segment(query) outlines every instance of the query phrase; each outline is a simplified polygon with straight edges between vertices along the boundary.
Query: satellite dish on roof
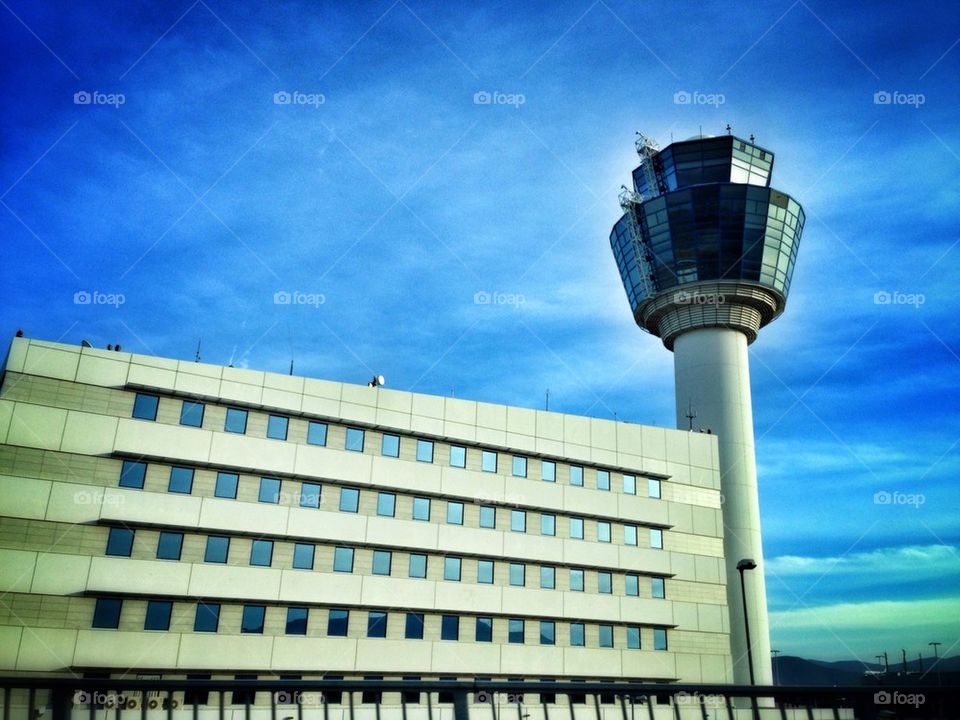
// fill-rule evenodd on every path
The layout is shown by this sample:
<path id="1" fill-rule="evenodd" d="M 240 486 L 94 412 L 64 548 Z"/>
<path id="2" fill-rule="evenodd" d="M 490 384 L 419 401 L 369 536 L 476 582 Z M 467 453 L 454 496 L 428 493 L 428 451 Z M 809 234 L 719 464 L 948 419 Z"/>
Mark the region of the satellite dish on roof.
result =
<path id="1" fill-rule="evenodd" d="M 385 385 L 385 378 L 382 374 L 380 375 L 374 376 L 372 380 L 368 383 L 368 387 L 377 387 Z"/>
<path id="2" fill-rule="evenodd" d="M 87 340 L 82 338 L 81 343 L 81 347 L 87 348 L 91 348 L 92 344 Z"/>

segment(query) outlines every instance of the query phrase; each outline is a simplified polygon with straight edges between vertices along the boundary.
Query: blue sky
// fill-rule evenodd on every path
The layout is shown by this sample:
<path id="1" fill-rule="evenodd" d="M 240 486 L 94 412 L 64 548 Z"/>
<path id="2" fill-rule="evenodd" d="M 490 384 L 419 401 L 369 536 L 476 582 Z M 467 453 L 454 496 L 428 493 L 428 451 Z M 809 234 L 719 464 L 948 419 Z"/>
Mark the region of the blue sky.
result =
<path id="1" fill-rule="evenodd" d="M 149 4 L 6 2 L 0 10 L 3 103 L 0 107 L 0 224 L 5 260 L 0 267 L 0 331 L 63 341 L 119 342 L 128 350 L 191 359 L 201 336 L 204 360 L 285 372 L 293 355 L 298 373 L 357 383 L 382 372 L 393 388 L 537 407 L 550 389 L 550 409 L 672 426 L 672 358 L 659 342 L 634 327 L 608 246 L 620 185 L 629 182 L 637 128 L 664 144 L 699 133 L 720 134 L 726 124 L 776 153 L 773 184 L 801 201 L 808 215 L 787 312 L 750 348 L 773 646 L 785 653 L 837 659 L 925 649 L 935 639 L 957 653 L 959 589 L 960 339 L 956 295 L 960 153 L 956 78 L 960 69 L 960 13 L 943 3 L 882 4 L 807 2 L 624 3 L 611 0 L 485 5 L 415 2 L 238 4 L 204 0 Z M 305 304 L 275 304 L 277 292 L 301 293 Z M 476 304 L 482 291 L 511 302 Z M 99 304 L 76 304 L 81 292 L 96 293 Z M 275 93 L 288 93 L 295 101 L 277 105 Z"/>

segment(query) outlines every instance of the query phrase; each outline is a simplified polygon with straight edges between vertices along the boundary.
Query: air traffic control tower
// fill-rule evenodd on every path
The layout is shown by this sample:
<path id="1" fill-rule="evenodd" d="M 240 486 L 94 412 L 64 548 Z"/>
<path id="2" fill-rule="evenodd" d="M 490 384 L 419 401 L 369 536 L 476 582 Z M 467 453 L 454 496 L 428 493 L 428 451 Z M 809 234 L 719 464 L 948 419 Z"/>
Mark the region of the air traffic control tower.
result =
<path id="1" fill-rule="evenodd" d="M 677 427 L 708 430 L 718 435 L 731 648 L 735 683 L 750 683 L 743 601 L 738 572 L 743 572 L 755 683 L 772 685 L 768 618 L 765 589 L 747 345 L 756 339 L 760 329 L 784 312 L 804 221 L 804 211 L 793 198 L 769 186 L 774 157 L 770 151 L 734 136 L 700 137 L 671 144 L 663 149 L 641 135 L 636 142 L 641 164 L 633 171 L 633 190 L 624 189 L 619 198 L 624 214 L 614 226 L 609 240 L 637 325 L 658 337 L 674 353 Z M 746 558 L 756 562 L 755 570 L 737 571 L 738 563 Z"/>

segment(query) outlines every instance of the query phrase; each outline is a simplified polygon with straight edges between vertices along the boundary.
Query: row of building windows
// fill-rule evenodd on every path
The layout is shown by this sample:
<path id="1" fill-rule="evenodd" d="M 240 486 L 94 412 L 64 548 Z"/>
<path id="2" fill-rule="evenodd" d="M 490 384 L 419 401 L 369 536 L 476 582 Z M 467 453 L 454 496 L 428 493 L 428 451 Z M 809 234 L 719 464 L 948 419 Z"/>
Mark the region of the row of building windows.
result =
<path id="1" fill-rule="evenodd" d="M 144 489 L 147 464 L 139 461 L 123 460 L 118 486 L 133 489 Z M 168 492 L 187 494 L 192 492 L 194 469 L 186 467 L 175 466 L 170 469 Z M 214 492 L 215 498 L 236 499 L 239 485 L 239 474 L 218 471 Z M 271 504 L 280 504 L 282 483 L 279 478 L 260 478 L 258 502 Z M 322 487 L 319 483 L 301 482 L 298 499 L 299 507 L 319 509 Z M 341 512 L 358 513 L 360 505 L 360 488 L 341 487 L 338 507 Z M 396 517 L 396 492 L 377 492 L 376 515 L 384 517 Z M 430 498 L 415 496 L 412 503 L 411 520 L 431 521 L 432 502 Z M 454 525 L 464 525 L 464 502 L 446 500 L 446 523 Z M 526 533 L 528 511 L 513 508 L 510 512 L 510 531 Z M 481 505 L 479 509 L 479 528 L 496 529 L 496 507 Z M 540 513 L 540 535 L 557 536 L 557 514 Z M 610 521 L 596 520 L 597 542 L 613 543 L 613 525 Z M 622 528 L 622 541 L 624 545 L 639 546 L 640 526 L 624 524 Z M 585 518 L 568 517 L 568 537 L 572 539 L 584 539 Z M 663 531 L 659 528 L 646 528 L 650 548 L 663 549 Z"/>
<path id="2" fill-rule="evenodd" d="M 131 557 L 136 530 L 125 527 L 110 527 L 105 552 L 108 556 Z M 179 532 L 160 531 L 156 554 L 157 559 L 180 560 L 184 534 Z M 207 537 L 203 562 L 222 564 L 227 563 L 231 539 L 226 536 L 212 535 Z M 255 538 L 251 544 L 249 566 L 271 567 L 273 562 L 274 541 Z M 316 545 L 309 543 L 295 543 L 292 561 L 293 569 L 313 570 Z M 346 573 L 354 572 L 355 548 L 338 546 L 334 550 L 332 571 Z M 388 550 L 372 550 L 372 574 L 386 576 L 393 575 L 393 552 Z M 453 582 L 461 582 L 463 557 L 443 556 L 443 580 Z M 419 553 L 410 553 L 407 574 L 411 578 L 427 578 L 428 555 Z M 527 563 L 510 562 L 508 576 L 510 586 L 528 587 Z M 476 583 L 494 584 L 495 560 L 478 559 Z M 539 567 L 539 588 L 544 589 L 556 589 L 558 567 L 543 565 Z M 569 591 L 584 592 L 586 571 L 579 568 L 569 568 Z M 597 571 L 597 593 L 613 594 L 613 572 Z M 625 595 L 639 597 L 640 575 L 627 573 L 625 577 Z M 663 577 L 650 577 L 652 598 L 665 598 L 665 582 Z"/>
<path id="3" fill-rule="evenodd" d="M 133 418 L 156 421 L 159 396 L 137 392 L 133 410 Z M 183 399 L 179 424 L 192 427 L 202 427 L 205 404 Z M 224 428 L 225 432 L 245 434 L 247 429 L 248 410 L 227 407 Z M 289 417 L 270 414 L 267 421 L 266 438 L 286 440 L 288 435 Z M 307 420 L 307 444 L 327 446 L 328 423 Z M 363 452 L 366 440 L 366 432 L 363 428 L 346 427 L 344 450 Z M 430 463 L 435 462 L 434 441 L 416 438 L 416 461 Z M 384 433 L 381 440 L 381 455 L 389 457 L 399 457 L 401 436 Z M 466 468 L 467 463 L 467 450 L 466 446 L 450 445 L 449 462 L 450 467 Z M 485 472 L 498 473 L 499 453 L 491 450 L 481 450 L 481 469 Z M 531 459 L 514 454 L 511 458 L 511 471 L 513 476 L 527 478 Z M 540 477 L 543 481 L 556 482 L 556 462 L 544 459 L 540 461 Z M 596 472 L 596 487 L 600 490 L 611 491 L 611 473 L 599 468 Z M 584 486 L 584 466 L 569 465 L 570 485 Z M 637 477 L 625 473 L 622 477 L 622 492 L 637 495 Z M 661 498 L 661 488 L 659 479 L 647 478 L 647 495 L 653 498 Z"/>
<path id="4" fill-rule="evenodd" d="M 557 641 L 557 623 L 551 620 L 529 621 L 523 618 L 507 618 L 507 638 L 509 644 L 526 644 L 528 623 L 539 622 L 539 645 L 555 645 Z M 109 629 L 119 628 L 123 599 L 100 597 L 96 601 L 92 623 L 92 628 Z M 167 600 L 148 600 L 143 630 L 169 631 L 174 602 Z M 193 632 L 217 633 L 220 625 L 221 604 L 202 601 L 197 604 Z M 243 605 L 240 629 L 241 634 L 264 634 L 266 605 Z M 351 613 L 358 614 L 362 612 L 343 609 L 331 609 L 328 613 L 326 632 L 327 637 L 348 637 Z M 286 612 L 285 634 L 290 635 L 306 635 L 310 615 L 308 607 L 287 607 Z M 467 618 L 456 615 L 442 615 L 440 619 L 440 639 L 444 641 L 457 641 L 470 639 L 461 632 Z M 390 613 L 383 611 L 366 611 L 366 638 L 386 638 Z M 425 613 L 407 612 L 403 614 L 404 639 L 424 639 Z M 504 621 L 490 616 L 478 616 L 474 618 L 473 638 L 476 642 L 493 643 L 494 623 Z M 586 647 L 586 623 L 572 621 L 569 625 L 569 646 Z M 614 648 L 614 626 L 610 624 L 598 624 L 598 648 Z M 641 649 L 641 626 L 628 625 L 626 629 L 626 649 Z M 653 650 L 667 650 L 667 628 L 655 627 L 653 631 Z"/>

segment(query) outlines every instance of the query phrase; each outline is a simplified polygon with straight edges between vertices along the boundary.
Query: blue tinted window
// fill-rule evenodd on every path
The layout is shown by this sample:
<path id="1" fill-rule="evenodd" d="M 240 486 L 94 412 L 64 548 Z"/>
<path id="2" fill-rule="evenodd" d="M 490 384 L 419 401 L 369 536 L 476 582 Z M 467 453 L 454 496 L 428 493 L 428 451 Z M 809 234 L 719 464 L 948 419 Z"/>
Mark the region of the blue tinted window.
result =
<path id="1" fill-rule="evenodd" d="M 496 508 L 492 506 L 481 506 L 479 513 L 479 526 L 482 528 L 486 528 L 491 529 L 496 527 Z"/>
<path id="2" fill-rule="evenodd" d="M 172 610 L 172 602 L 151 600 L 147 605 L 144 626 L 144 630 L 149 630 L 164 631 L 169 630 L 170 621 Z"/>
<path id="3" fill-rule="evenodd" d="M 648 479 L 648 496 L 652 498 L 661 499 L 661 481 L 658 479 Z"/>
<path id="4" fill-rule="evenodd" d="M 434 446 L 433 442 L 426 440 L 418 439 L 417 444 L 416 457 L 417 461 L 431 463 L 433 462 L 433 458 Z"/>
<path id="5" fill-rule="evenodd" d="M 258 496 L 259 502 L 263 503 L 278 504 L 281 485 L 281 480 L 273 478 L 261 478 Z"/>
<path id="6" fill-rule="evenodd" d="M 603 490 L 610 491 L 610 475 L 608 471 L 604 470 L 597 470 L 597 485 L 598 489 Z"/>
<path id="7" fill-rule="evenodd" d="M 218 472 L 215 487 L 215 496 L 221 498 L 235 499 L 237 495 L 239 477 L 236 473 Z"/>
<path id="8" fill-rule="evenodd" d="M 443 615 L 441 619 L 441 640 L 450 640 L 455 641 L 459 640 L 459 617 L 454 615 Z"/>
<path id="9" fill-rule="evenodd" d="M 386 434 L 382 435 L 381 452 L 382 456 L 395 457 L 399 457 L 400 438 L 397 435 Z"/>
<path id="10" fill-rule="evenodd" d="M 494 579 L 494 562 L 490 560 L 478 560 L 478 567 L 477 582 L 481 584 L 492 584 Z"/>
<path id="11" fill-rule="evenodd" d="M 336 547 L 334 555 L 334 571 L 348 573 L 352 573 L 353 569 L 353 564 L 354 552 L 352 548 L 344 547 Z"/>
<path id="12" fill-rule="evenodd" d="M 552 482 L 556 482 L 556 464 L 552 461 L 543 460 L 541 463 L 541 468 L 542 470 L 541 477 L 543 481 Z"/>
<path id="13" fill-rule="evenodd" d="M 512 475 L 518 477 L 527 477 L 527 458 L 520 456 L 514 456 L 512 460 Z"/>
<path id="14" fill-rule="evenodd" d="M 583 478 L 583 468 L 580 466 L 570 466 L 570 484 L 576 486 L 583 486 L 584 483 Z"/>
<path id="15" fill-rule="evenodd" d="M 209 536 L 207 540 L 204 559 L 205 562 L 216 563 L 226 563 L 229 550 L 229 538 L 224 536 Z"/>
<path id="16" fill-rule="evenodd" d="M 461 578 L 461 559 L 457 557 L 444 557 L 444 580 L 451 581 L 455 581 L 459 582 Z"/>
<path id="17" fill-rule="evenodd" d="M 609 572 L 598 572 L 598 592 L 604 594 L 612 594 L 612 574 Z"/>
<path id="18" fill-rule="evenodd" d="M 180 425 L 194 427 L 201 427 L 203 422 L 204 412 L 205 407 L 203 403 L 188 401 L 184 400 L 182 404 L 180 418 Z"/>
<path id="19" fill-rule="evenodd" d="M 181 556 L 183 536 L 183 533 L 176 532 L 160 531 L 156 556 L 158 559 L 179 560 Z"/>
<path id="20" fill-rule="evenodd" d="M 171 467 L 168 486 L 168 492 L 186 494 L 190 494 L 192 490 L 192 484 L 194 476 L 194 471 L 192 468 L 180 467 Z"/>
<path id="21" fill-rule="evenodd" d="M 476 617 L 476 633 L 475 638 L 477 642 L 492 642 L 493 628 L 493 621 L 492 617 Z"/>
<path id="22" fill-rule="evenodd" d="M 347 428 L 346 432 L 345 449 L 350 451 L 363 452 L 364 446 L 364 430 L 356 428 Z"/>
<path id="23" fill-rule="evenodd" d="M 390 551 L 378 550 L 373 551 L 372 574 L 389 576 L 391 574 L 392 554 Z"/>
<path id="24" fill-rule="evenodd" d="M 306 607 L 291 607 L 287 609 L 287 613 L 285 633 L 288 635 L 306 635 L 309 611 Z"/>
<path id="25" fill-rule="evenodd" d="M 147 463 L 124 460 L 122 466 L 119 483 L 119 487 L 124 487 L 136 489 L 141 489 L 144 487 L 145 477 L 147 467 Z"/>
<path id="26" fill-rule="evenodd" d="M 349 512 L 354 513 L 358 512 L 359 498 L 359 492 L 357 489 L 344 487 L 345 488 L 341 488 L 340 497 L 339 510 L 343 512 Z"/>
<path id="27" fill-rule="evenodd" d="M 463 503 L 457 502 L 447 502 L 447 524 L 463 525 Z"/>
<path id="28" fill-rule="evenodd" d="M 572 517 L 569 522 L 570 530 L 570 537 L 574 539 L 584 539 L 584 522 L 582 518 Z"/>
<path id="29" fill-rule="evenodd" d="M 511 563 L 509 569 L 509 577 L 510 585 L 515 586 L 525 586 L 525 565 L 521 563 Z"/>
<path id="30" fill-rule="evenodd" d="M 614 647 L 613 636 L 613 629 L 612 625 L 602 624 L 599 627 L 599 647 L 604 648 L 610 648 Z"/>
<path id="31" fill-rule="evenodd" d="M 453 467 L 465 468 L 466 464 L 466 448 L 461 446 L 450 446 L 450 465 Z"/>
<path id="32" fill-rule="evenodd" d="M 585 629 L 583 623 L 571 623 L 570 628 L 570 646 L 581 647 L 585 645 Z"/>
<path id="33" fill-rule="evenodd" d="M 159 399 L 158 396 L 141 393 L 136 393 L 132 415 L 133 418 L 155 421 L 156 419 Z"/>
<path id="34" fill-rule="evenodd" d="M 606 521 L 597 521 L 597 531 L 598 541 L 601 542 L 607 543 L 611 542 L 611 524 Z"/>
<path id="35" fill-rule="evenodd" d="M 217 632 L 219 622 L 220 606 L 218 603 L 207 603 L 202 601 L 198 603 L 196 610 L 194 629 L 195 632 Z"/>
<path id="36" fill-rule="evenodd" d="M 663 577 L 655 577 L 651 579 L 651 596 L 654 598 L 661 599 L 665 598 L 665 582 Z"/>
<path id="37" fill-rule="evenodd" d="M 649 532 L 650 538 L 650 547 L 654 549 L 663 549 L 663 531 L 658 528 L 651 528 Z"/>
<path id="38" fill-rule="evenodd" d="M 134 531 L 126 528 L 121 528 L 113 527 L 109 529 L 108 539 L 105 552 L 106 555 L 128 557 L 131 555 L 134 536 Z"/>
<path id="39" fill-rule="evenodd" d="M 265 610 L 265 606 L 254 605 L 256 606 L 244 606 L 242 616 L 241 629 L 241 633 L 256 634 L 262 634 L 264 629 Z"/>
<path id="40" fill-rule="evenodd" d="M 410 555 L 409 562 L 409 576 L 416 578 L 425 578 L 427 573 L 427 556 L 423 554 L 417 554 L 415 553 Z"/>
<path id="41" fill-rule="evenodd" d="M 508 642 L 514 644 L 524 644 L 524 619 L 510 618 L 508 621 Z"/>
<path id="42" fill-rule="evenodd" d="M 252 540 L 250 559 L 250 565 L 257 566 L 265 566 L 269 567 L 272 563 L 273 541 L 267 540 L 258 540 Z"/>
<path id="43" fill-rule="evenodd" d="M 272 439 L 287 440 L 288 426 L 289 421 L 287 417 L 274 415 L 270 415 L 268 419 L 267 431 L 266 436 Z"/>
<path id="44" fill-rule="evenodd" d="M 641 649 L 641 641 L 640 628 L 636 626 L 627 626 L 627 649 Z"/>
<path id="45" fill-rule="evenodd" d="M 623 475 L 623 490 L 625 494 L 631 494 L 635 495 L 637 491 L 636 488 L 636 477 L 632 475 Z"/>
<path id="46" fill-rule="evenodd" d="M 343 610 L 330 610 L 328 622 L 327 635 L 333 637 L 346 637 L 348 632 L 349 616 L 349 611 Z"/>
<path id="47" fill-rule="evenodd" d="M 406 639 L 422 639 L 424 631 L 424 615 L 421 613 L 406 613 L 405 636 Z"/>
<path id="48" fill-rule="evenodd" d="M 653 632 L 654 646 L 654 650 L 661 651 L 665 651 L 668 649 L 667 634 L 667 630 L 664 628 L 654 628 Z"/>
<path id="49" fill-rule="evenodd" d="M 550 566 L 541 566 L 541 577 L 540 586 L 544 589 L 554 589 L 556 584 L 555 574 L 556 572 L 554 567 Z"/>
<path id="50" fill-rule="evenodd" d="M 555 645 L 556 638 L 555 627 L 555 622 L 551 621 L 540 621 L 540 644 L 545 645 Z"/>
<path id="51" fill-rule="evenodd" d="M 570 590 L 576 592 L 584 592 L 584 571 L 581 569 L 570 569 Z"/>
<path id="52" fill-rule="evenodd" d="M 387 630 L 387 612 L 370 611 L 368 614 L 368 620 L 367 637 L 376 638 L 385 638 Z"/>
<path id="53" fill-rule="evenodd" d="M 638 543 L 638 536 L 637 527 L 633 525 L 624 525 L 624 545 L 636 546 Z"/>
<path id="54" fill-rule="evenodd" d="M 431 504 L 429 498 L 419 497 L 413 498 L 412 517 L 414 520 L 429 521 Z"/>
<path id="55" fill-rule="evenodd" d="M 495 473 L 497 470 L 497 453 L 492 451 L 482 450 L 481 467 L 482 471 Z"/>
<path id="56" fill-rule="evenodd" d="M 114 598 L 98 598 L 96 601 L 92 623 L 92 627 L 99 628 L 115 629 L 119 626 L 119 622 L 122 605 L 122 600 Z"/>
<path id="57" fill-rule="evenodd" d="M 556 536 L 556 516 L 552 514 L 544 513 L 541 516 L 541 534 L 545 536 Z"/>
<path id="58" fill-rule="evenodd" d="M 247 411 L 235 408 L 228 408 L 226 412 L 224 431 L 234 433 L 245 434 L 247 422 Z"/>
<path id="59" fill-rule="evenodd" d="M 315 548 L 314 544 L 304 543 L 296 543 L 294 547 L 293 561 L 292 564 L 293 568 L 302 569 L 313 569 Z"/>
<path id="60" fill-rule="evenodd" d="M 516 532 L 526 532 L 526 512 L 521 510 L 511 510 L 511 531 Z"/>
<path id="61" fill-rule="evenodd" d="M 301 486 L 301 491 L 299 501 L 299 506 L 307 508 L 319 508 L 321 493 L 321 487 L 319 484 L 303 482 Z"/>
<path id="62" fill-rule="evenodd" d="M 627 574 L 625 577 L 625 594 L 628 596 L 639 596 L 639 579 L 637 575 L 631 574 Z"/>
<path id="63" fill-rule="evenodd" d="M 307 443 L 312 445 L 325 446 L 327 441 L 327 437 L 328 427 L 326 423 L 310 421 L 308 424 L 307 435 Z"/>
<path id="64" fill-rule="evenodd" d="M 395 511 L 396 496 L 392 493 L 378 492 L 377 507 L 377 515 L 387 517 L 394 517 Z"/>

